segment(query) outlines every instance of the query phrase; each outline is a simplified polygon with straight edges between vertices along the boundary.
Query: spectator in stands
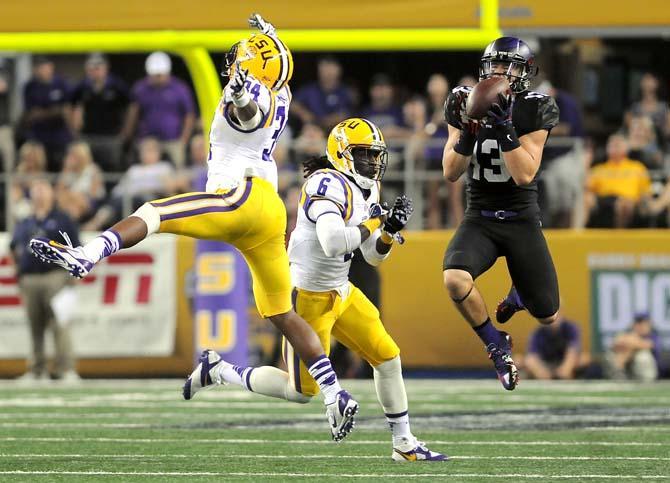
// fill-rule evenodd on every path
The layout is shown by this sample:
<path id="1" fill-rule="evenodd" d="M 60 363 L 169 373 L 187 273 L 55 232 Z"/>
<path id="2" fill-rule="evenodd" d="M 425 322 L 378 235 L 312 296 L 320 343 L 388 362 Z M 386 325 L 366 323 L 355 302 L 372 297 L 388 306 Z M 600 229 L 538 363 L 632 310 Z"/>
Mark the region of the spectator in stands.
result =
<path id="1" fill-rule="evenodd" d="M 69 215 L 76 222 L 86 221 L 95 211 L 105 196 L 105 187 L 100 169 L 94 161 L 88 144 L 82 141 L 70 144 L 64 161 L 64 165 L 56 185 L 56 198 L 60 209 Z"/>
<path id="2" fill-rule="evenodd" d="M 15 263 L 20 290 L 30 324 L 33 354 L 29 372 L 20 378 L 25 381 L 48 380 L 47 365 L 45 350 L 45 333 L 48 328 L 53 332 L 56 352 L 55 365 L 55 377 L 65 381 L 75 381 L 80 379 L 74 370 L 74 360 L 67 321 L 55 319 L 52 302 L 55 296 L 62 293 L 69 283 L 69 277 L 67 273 L 55 265 L 40 262 L 29 250 L 28 243 L 34 236 L 44 236 L 56 239 L 60 239 L 59 229 L 67 233 L 75 245 L 79 244 L 78 228 L 66 214 L 55 208 L 53 187 L 46 179 L 38 178 L 30 184 L 30 196 L 34 214 L 18 223 L 14 231 L 10 245 L 12 255 Z"/>
<path id="3" fill-rule="evenodd" d="M 136 139 L 141 140 L 148 137 L 152 137 L 159 140 L 162 151 L 166 152 L 178 169 L 185 165 L 186 145 L 193 131 L 195 120 L 195 107 L 192 94 L 187 84 L 171 75 L 172 64 L 169 56 L 163 52 L 154 52 L 146 58 L 145 67 L 147 76 L 134 84 L 131 93 L 131 102 L 128 112 L 128 118 L 122 133 L 122 138 L 130 139 L 137 126 Z"/>
<path id="4" fill-rule="evenodd" d="M 173 193 L 174 185 L 174 167 L 170 162 L 161 160 L 160 142 L 154 138 L 147 137 L 141 141 L 139 147 L 140 163 L 130 167 L 118 184 L 113 188 L 109 202 L 101 207 L 94 216 L 85 226 L 85 230 L 98 230 L 111 224 L 114 220 L 119 219 L 126 213 L 136 209 L 144 203 Z"/>
<path id="5" fill-rule="evenodd" d="M 119 171 L 121 167 L 122 143 L 120 136 L 122 126 L 126 116 L 129 100 L 129 93 L 126 84 L 121 80 L 109 73 L 109 64 L 107 58 L 99 53 L 93 53 L 87 59 L 85 65 L 86 76 L 74 89 L 71 98 L 71 102 L 73 106 L 71 123 L 75 134 L 81 134 L 84 140 L 89 144 L 95 160 L 105 171 Z"/>
<path id="6" fill-rule="evenodd" d="M 17 221 L 27 217 L 32 213 L 32 205 L 29 194 L 30 190 L 30 183 L 33 177 L 45 174 L 47 165 L 46 153 L 42 144 L 36 141 L 28 141 L 23 144 L 19 150 L 19 158 L 15 173 L 15 177 L 12 184 L 10 197 L 11 201 L 11 212 L 13 219 Z"/>
<path id="7" fill-rule="evenodd" d="M 587 191 L 585 195 L 585 210 L 591 227 L 610 227 L 623 228 L 629 226 L 639 204 L 649 196 L 651 185 L 649 174 L 645 166 L 638 161 L 633 161 L 627 157 L 628 145 L 625 137 L 620 134 L 613 134 L 608 138 L 607 149 L 608 160 L 604 163 L 591 168 L 587 182 Z"/>
<path id="8" fill-rule="evenodd" d="M 176 193 L 194 191 L 200 191 L 205 189 L 206 181 L 201 183 L 200 180 L 206 180 L 207 172 L 208 168 L 207 164 L 208 152 L 203 134 L 197 134 L 192 137 L 189 146 L 189 150 L 188 163 L 187 167 L 180 170 L 176 173 L 174 186 L 169 190 Z"/>
<path id="9" fill-rule="evenodd" d="M 630 118 L 628 131 L 629 153 L 629 158 L 642 162 L 648 169 L 658 169 L 662 167 L 663 158 L 663 154 L 657 142 L 657 138 L 653 123 L 650 117 L 645 115 L 635 115 Z"/>
<path id="10" fill-rule="evenodd" d="M 550 325 L 540 326 L 531 334 L 528 345 L 527 354 L 523 360 L 523 365 L 530 378 L 543 380 L 556 379 L 568 380 L 575 378 L 576 372 L 580 365 L 581 350 L 580 329 L 575 323 L 566 319 L 560 312 L 557 319 Z"/>
<path id="11" fill-rule="evenodd" d="M 641 115 L 649 116 L 652 120 L 660 143 L 664 146 L 670 137 L 670 109 L 667 103 L 662 101 L 659 97 L 658 93 L 659 87 L 659 80 L 654 74 L 647 72 L 640 78 L 640 100 L 632 104 L 626 115 L 626 124 L 629 128 L 632 116 Z"/>
<path id="12" fill-rule="evenodd" d="M 456 85 L 461 86 L 474 87 L 477 83 L 478 81 L 474 76 L 470 75 L 466 75 L 462 77 L 461 77 Z"/>
<path id="13" fill-rule="evenodd" d="M 9 73 L 6 68 L 5 59 L 0 58 L 0 154 L 5 173 L 9 173 L 14 169 L 15 159 L 15 153 L 14 134 L 10 117 L 10 84 Z"/>
<path id="14" fill-rule="evenodd" d="M 349 116 L 352 106 L 349 91 L 341 82 L 342 69 L 340 64 L 334 57 L 328 56 L 320 59 L 317 64 L 318 76 L 318 81 L 303 87 L 298 90 L 292 102 L 291 112 L 297 115 L 303 123 L 316 123 L 328 133 L 336 123 Z"/>
<path id="15" fill-rule="evenodd" d="M 316 124 L 308 123 L 303 125 L 302 129 L 298 137 L 295 138 L 292 147 L 294 152 L 293 156 L 295 164 L 302 170 L 302 163 L 310 158 L 322 156 L 327 140 L 324 130 Z"/>
<path id="16" fill-rule="evenodd" d="M 633 324 L 630 330 L 616 336 L 609 351 L 605 354 L 605 373 L 607 377 L 614 379 L 633 379 L 647 382 L 655 380 L 658 376 L 659 370 L 660 340 L 658 336 L 653 330 L 648 313 L 640 313 L 635 316 Z"/>
<path id="17" fill-rule="evenodd" d="M 404 149 L 404 141 L 411 137 L 412 131 L 405 125 L 402 106 L 396 102 L 396 96 L 394 96 L 394 87 L 390 77 L 383 73 L 378 73 L 372 77 L 369 90 L 370 104 L 361 109 L 361 116 L 375 123 L 381 130 L 389 150 L 386 175 L 393 173 L 385 179 L 393 184 L 392 175 L 401 177 L 404 164 L 402 153 Z"/>
<path id="18" fill-rule="evenodd" d="M 54 62 L 45 57 L 39 56 L 34 59 L 33 70 L 33 76 L 24 87 L 24 105 L 25 109 L 22 124 L 24 136 L 28 139 L 38 141 L 44 145 L 46 151 L 48 163 L 48 171 L 53 172 L 60 171 L 66 147 L 72 138 L 68 122 L 70 118 L 70 107 L 68 102 L 69 90 L 67 83 L 55 74 Z"/>
<path id="19" fill-rule="evenodd" d="M 453 182 L 446 182 L 441 174 L 442 170 L 442 152 L 448 137 L 448 130 L 444 115 L 444 107 L 450 88 L 448 81 L 442 74 L 437 73 L 430 76 L 426 89 L 429 101 L 429 112 L 430 119 L 425 128 L 426 139 L 427 145 L 424 154 L 426 161 L 426 169 L 440 173 L 440 178 L 428 181 L 426 194 L 427 216 L 426 225 L 427 229 L 438 229 L 444 227 L 444 216 L 446 212 L 448 225 L 454 227 L 458 225 L 462 219 L 464 211 L 463 202 L 463 196 L 464 176 Z"/>
<path id="20" fill-rule="evenodd" d="M 575 207 L 580 206 L 583 202 L 582 198 L 585 173 L 583 161 L 580 156 L 581 151 L 572 140 L 584 138 L 584 133 L 581 110 L 577 101 L 572 95 L 565 91 L 554 87 L 549 80 L 544 79 L 535 90 L 540 93 L 548 95 L 555 99 L 560 111 L 558 125 L 552 129 L 550 143 L 568 143 L 564 145 L 546 146 L 543 153 L 541 178 L 546 198 L 546 206 L 543 210 L 546 225 L 556 228 L 568 228 L 573 226 Z"/>

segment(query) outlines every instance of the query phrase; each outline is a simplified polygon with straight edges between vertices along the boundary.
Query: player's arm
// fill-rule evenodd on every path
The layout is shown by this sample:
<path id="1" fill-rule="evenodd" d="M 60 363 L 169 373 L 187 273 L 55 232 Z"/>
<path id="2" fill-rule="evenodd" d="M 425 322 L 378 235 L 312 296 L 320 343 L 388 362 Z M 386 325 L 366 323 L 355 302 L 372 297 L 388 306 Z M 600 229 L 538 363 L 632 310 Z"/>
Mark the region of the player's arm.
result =
<path id="1" fill-rule="evenodd" d="M 256 129 L 260 125 L 263 120 L 263 114 L 257 103 L 246 89 L 245 84 L 248 75 L 248 71 L 241 68 L 238 62 L 234 68 L 234 72 L 224 90 L 224 101 L 231 106 L 232 120 L 243 129 L 248 131 Z"/>
<path id="2" fill-rule="evenodd" d="M 361 246 L 385 221 L 387 211 L 377 204 L 373 205 L 370 210 L 370 217 L 359 225 L 350 227 L 346 226 L 342 213 L 333 211 L 338 206 L 333 202 L 326 200 L 319 200 L 314 203 L 314 208 L 310 210 L 310 215 L 316 214 L 316 231 L 319 242 L 327 257 L 338 257 L 352 252 Z"/>
<path id="3" fill-rule="evenodd" d="M 512 121 L 514 99 L 510 96 L 505 96 L 500 93 L 498 103 L 493 104 L 488 112 L 488 116 L 494 127 L 496 137 L 504 155 L 503 159 L 507 169 L 516 184 L 520 186 L 528 184 L 532 182 L 539 169 L 545 144 L 550 130 L 558 124 L 558 108 L 552 98 L 545 96 L 536 101 L 536 111 L 531 119 L 523 119 L 522 122 L 529 125 L 520 137 Z"/>
<path id="4" fill-rule="evenodd" d="M 442 154 L 443 176 L 454 183 L 466 170 L 472 156 L 477 137 L 478 123 L 467 116 L 465 112 L 465 104 L 470 91 L 466 88 L 460 87 L 453 90 L 449 95 L 445 104 L 445 118 L 448 124 L 448 139 Z"/>
<path id="5" fill-rule="evenodd" d="M 413 213 L 413 203 L 411 199 L 404 195 L 396 198 L 395 202 L 382 226 L 373 232 L 371 236 L 366 241 L 361 244 L 361 251 L 365 259 L 370 265 L 377 266 L 388 256 L 392 247 L 395 235 L 405 228 Z"/>

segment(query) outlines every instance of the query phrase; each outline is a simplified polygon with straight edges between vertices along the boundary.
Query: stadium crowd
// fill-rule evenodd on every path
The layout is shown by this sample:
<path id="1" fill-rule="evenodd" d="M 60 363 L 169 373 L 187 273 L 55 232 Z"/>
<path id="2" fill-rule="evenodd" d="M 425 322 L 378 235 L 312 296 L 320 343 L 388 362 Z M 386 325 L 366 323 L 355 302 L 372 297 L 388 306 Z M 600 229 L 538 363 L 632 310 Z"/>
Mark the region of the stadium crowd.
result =
<path id="1" fill-rule="evenodd" d="M 0 150 L 8 183 L 6 196 L 7 228 L 29 214 L 29 182 L 38 174 L 50 175 L 56 189 L 57 204 L 86 230 L 97 230 L 126 214 L 148 199 L 184 191 L 206 167 L 206 152 L 193 93 L 186 80 L 173 75 L 170 56 L 156 51 L 145 59 L 146 76 L 131 84 L 113 74 L 108 57 L 96 52 L 86 58 L 82 80 L 59 77 L 54 59 L 34 56 L 32 77 L 22 88 L 24 110 L 16 123 L 11 122 L 9 112 L 11 90 L 7 76 L 0 71 Z M 381 127 L 391 150 L 384 186 L 388 198 L 403 190 L 421 198 L 422 214 L 414 228 L 435 229 L 456 226 L 464 213 L 464 180 L 450 183 L 441 176 L 441 156 L 447 133 L 442 105 L 454 85 L 475 85 L 475 77 L 465 76 L 453 84 L 440 72 L 427 78 L 424 92 L 411 92 L 383 71 L 372 76 L 366 93 L 344 81 L 343 65 L 333 56 L 319 58 L 314 81 L 295 86 L 290 121 L 274 154 L 280 169 L 280 189 L 285 199 L 294 199 L 301 181 L 301 162 L 322 152 L 328 131 L 335 121 L 350 116 L 365 116 Z M 667 145 L 670 138 L 670 109 L 659 96 L 661 81 L 648 72 L 639 79 L 639 100 L 629 106 L 617 132 L 612 132 L 604 147 L 591 139 L 583 126 L 581 103 L 570 93 L 554 87 L 548 78 L 540 78 L 532 89 L 555 97 L 561 110 L 560 124 L 553 130 L 538 179 L 545 226 L 558 228 L 581 227 L 627 227 L 668 226 L 667 209 L 670 204 L 670 185 L 663 184 L 668 166 Z"/>
<path id="2" fill-rule="evenodd" d="M 81 80 L 59 77 L 54 60 L 40 55 L 33 58 L 32 77 L 22 88 L 24 110 L 16 123 L 10 120 L 11 90 L 8 76 L 0 70 L 0 151 L 5 172 L 5 229 L 14 229 L 14 248 L 20 245 L 27 223 L 46 223 L 48 217 L 69 218 L 83 230 L 102 230 L 149 200 L 193 189 L 194 183 L 206 173 L 207 150 L 191 85 L 172 74 L 172 59 L 164 52 L 152 52 L 145 60 L 145 76 L 131 84 L 113 73 L 108 57 L 97 52 L 87 56 Z M 280 189 L 288 208 L 289 232 L 295 224 L 295 211 L 302 181 L 302 161 L 323 154 L 328 132 L 334 123 L 349 116 L 367 117 L 382 129 L 389 147 L 389 162 L 384 184 L 387 200 L 404 191 L 420 197 L 423 214 L 415 228 L 436 229 L 456 226 L 464 216 L 465 181 L 449 182 L 442 177 L 441 158 L 447 132 L 443 106 L 452 86 L 476 84 L 473 76 L 450 80 L 439 72 L 426 79 L 424 92 L 410 92 L 382 71 L 372 76 L 366 94 L 344 82 L 343 66 L 335 57 L 327 56 L 318 60 L 315 81 L 294 86 L 290 121 L 274 153 L 280 172 Z M 571 93 L 554 87 L 549 79 L 541 77 L 532 89 L 555 97 L 560 108 L 560 120 L 546 149 L 538 181 L 545 226 L 557 228 L 599 227 L 604 228 L 667 227 L 670 202 L 670 183 L 664 183 L 669 166 L 670 110 L 660 95 L 661 81 L 649 72 L 639 79 L 639 100 L 629 106 L 618 130 L 610 134 L 605 145 L 591 139 L 583 124 L 581 104 Z M 530 376 L 541 378 L 573 378 L 586 364 L 580 358 L 579 336 L 567 320 L 533 336 L 525 366 Z M 607 373 L 612 377 L 633 376 L 648 380 L 651 369 L 629 368 L 650 361 L 648 356 L 635 357 L 635 349 L 649 344 L 634 344 L 635 334 L 646 327 L 637 320 L 630 334 L 617 339 L 608 358 Z M 52 291 L 63 285 L 47 265 L 37 267 L 22 259 L 30 254 L 16 252 L 17 265 L 30 277 L 23 277 L 22 292 L 30 298 L 32 284 L 47 283 Z M 373 268 L 365 266 L 356 283 L 373 298 L 378 298 L 379 285 Z M 56 327 L 63 342 L 61 371 L 65 374 L 73 367 L 65 331 Z M 45 360 L 40 344 L 36 345 L 34 370 L 42 372 Z M 43 338 L 45 321 L 33 320 L 33 337 Z M 562 340 L 561 346 L 552 349 L 541 341 Z M 46 214 L 42 204 L 57 208 Z"/>

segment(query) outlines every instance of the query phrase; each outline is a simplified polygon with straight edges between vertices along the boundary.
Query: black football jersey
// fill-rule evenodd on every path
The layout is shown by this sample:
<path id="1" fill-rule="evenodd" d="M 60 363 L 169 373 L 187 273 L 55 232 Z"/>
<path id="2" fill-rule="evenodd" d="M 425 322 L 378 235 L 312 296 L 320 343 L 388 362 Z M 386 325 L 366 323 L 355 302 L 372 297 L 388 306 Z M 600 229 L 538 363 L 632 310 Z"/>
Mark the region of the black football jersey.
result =
<path id="1" fill-rule="evenodd" d="M 468 168 L 467 201 L 469 210 L 493 210 L 528 211 L 539 212 L 536 180 L 525 186 L 517 186 L 507 170 L 503 160 L 503 154 L 496 138 L 493 126 L 481 122 L 471 162 Z M 554 98 L 529 90 L 516 94 L 513 108 L 512 121 L 518 137 L 543 129 L 550 131 L 559 122 L 559 110 Z M 451 91 L 446 104 L 447 123 L 461 130 L 460 108 L 457 102 L 456 92 L 464 90 L 469 93 L 472 88 L 460 86 Z"/>

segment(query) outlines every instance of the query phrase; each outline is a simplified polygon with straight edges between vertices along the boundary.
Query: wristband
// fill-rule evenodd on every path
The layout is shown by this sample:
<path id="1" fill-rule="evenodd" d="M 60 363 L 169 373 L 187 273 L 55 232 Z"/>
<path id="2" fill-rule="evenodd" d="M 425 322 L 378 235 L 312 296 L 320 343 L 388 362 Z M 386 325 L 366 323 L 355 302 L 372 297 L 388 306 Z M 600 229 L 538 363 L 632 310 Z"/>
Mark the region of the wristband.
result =
<path id="1" fill-rule="evenodd" d="M 232 95 L 232 103 L 238 108 L 242 108 L 249 104 L 251 98 L 249 94 L 246 89 L 242 89 L 239 95 Z"/>
<path id="2" fill-rule="evenodd" d="M 379 217 L 375 218 L 369 219 L 361 223 L 361 225 L 368 229 L 370 234 L 371 234 L 378 228 L 382 225 L 382 221 Z"/>
<path id="3" fill-rule="evenodd" d="M 453 149 L 455 152 L 464 156 L 472 156 L 474 148 L 476 141 L 476 137 L 467 129 L 461 129 L 460 136 L 458 142 L 454 145 Z"/>
<path id="4" fill-rule="evenodd" d="M 496 127 L 496 136 L 502 151 L 504 152 L 508 152 L 520 147 L 520 143 L 513 125 L 510 121 Z"/>
<path id="5" fill-rule="evenodd" d="M 384 232 L 382 229 L 380 238 L 383 243 L 387 245 L 391 245 L 392 244 L 394 240 L 393 236 L 385 231 Z"/>

